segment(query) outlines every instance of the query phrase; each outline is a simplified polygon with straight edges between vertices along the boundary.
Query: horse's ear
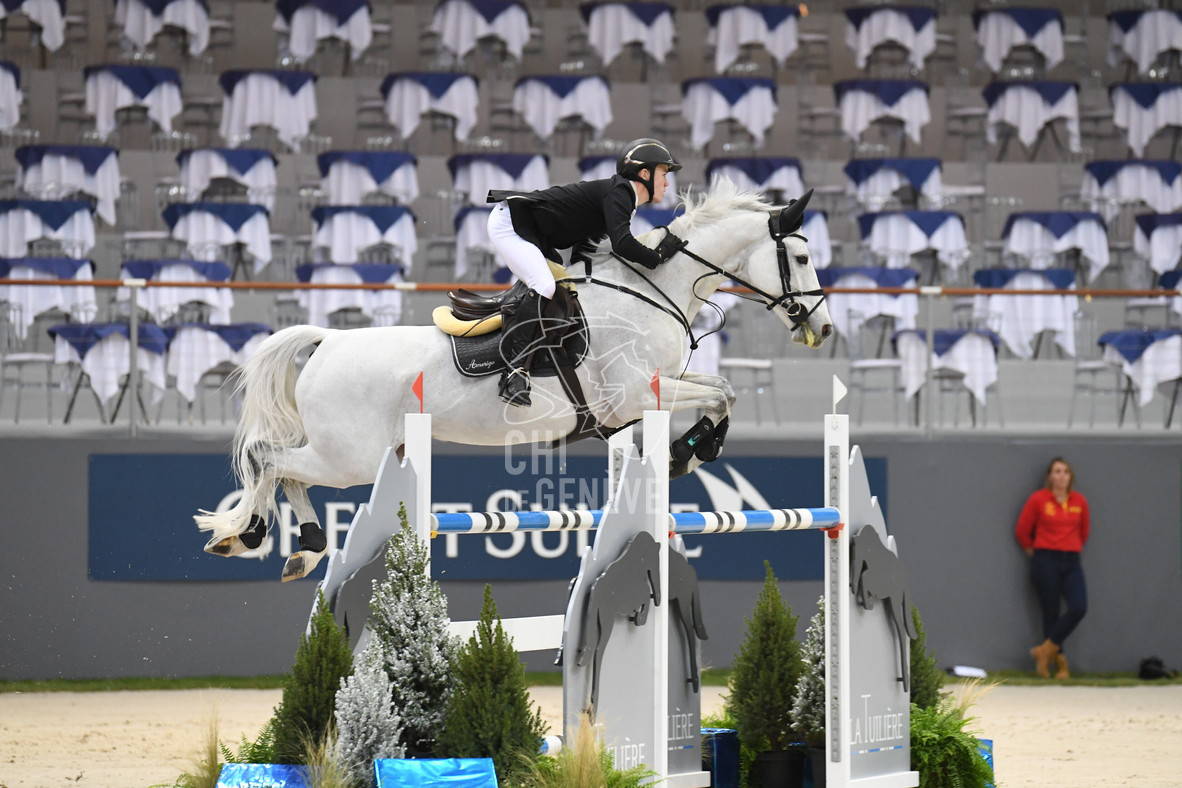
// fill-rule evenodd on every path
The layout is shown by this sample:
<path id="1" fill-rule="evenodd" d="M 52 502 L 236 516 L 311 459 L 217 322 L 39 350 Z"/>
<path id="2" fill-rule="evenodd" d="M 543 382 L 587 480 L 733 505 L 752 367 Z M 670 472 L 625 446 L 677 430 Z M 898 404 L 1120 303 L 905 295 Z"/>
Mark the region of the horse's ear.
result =
<path id="1" fill-rule="evenodd" d="M 815 190 L 810 189 L 798 200 L 791 200 L 786 208 L 781 210 L 778 223 L 781 234 L 789 234 L 799 230 L 803 222 L 804 212 Z"/>

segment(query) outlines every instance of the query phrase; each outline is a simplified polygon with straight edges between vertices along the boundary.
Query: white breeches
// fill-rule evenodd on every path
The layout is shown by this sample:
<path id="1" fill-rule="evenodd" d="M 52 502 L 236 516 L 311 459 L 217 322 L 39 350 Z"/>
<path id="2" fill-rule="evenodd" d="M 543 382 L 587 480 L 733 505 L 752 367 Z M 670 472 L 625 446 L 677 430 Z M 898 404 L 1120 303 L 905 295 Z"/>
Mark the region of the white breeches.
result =
<path id="1" fill-rule="evenodd" d="M 496 252 L 515 276 L 536 292 L 548 299 L 554 297 L 555 287 L 555 279 L 543 254 L 537 246 L 521 238 L 514 230 L 510 212 L 506 203 L 501 202 L 490 212 L 487 225 L 489 238 Z"/>

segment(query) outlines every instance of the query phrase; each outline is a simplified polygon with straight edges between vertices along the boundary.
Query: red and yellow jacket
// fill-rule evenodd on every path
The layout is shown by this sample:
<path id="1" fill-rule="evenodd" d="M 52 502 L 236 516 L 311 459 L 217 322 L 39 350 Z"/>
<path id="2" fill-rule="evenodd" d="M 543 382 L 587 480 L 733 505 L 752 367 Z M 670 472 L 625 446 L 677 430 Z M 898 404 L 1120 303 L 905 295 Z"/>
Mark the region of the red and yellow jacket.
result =
<path id="1" fill-rule="evenodd" d="M 1069 493 L 1066 504 L 1060 504 L 1049 489 L 1040 489 L 1030 496 L 1024 506 L 1015 527 L 1016 539 L 1024 549 L 1046 549 L 1064 551 L 1080 552 L 1088 539 L 1090 527 L 1090 518 L 1087 500 L 1081 493 L 1073 491 Z"/>

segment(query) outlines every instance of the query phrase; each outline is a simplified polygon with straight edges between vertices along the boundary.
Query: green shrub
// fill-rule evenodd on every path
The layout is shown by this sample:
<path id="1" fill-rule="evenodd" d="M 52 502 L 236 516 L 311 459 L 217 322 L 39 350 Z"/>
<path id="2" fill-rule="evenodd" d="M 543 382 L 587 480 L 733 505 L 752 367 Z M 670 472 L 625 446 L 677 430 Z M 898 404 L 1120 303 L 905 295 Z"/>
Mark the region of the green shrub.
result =
<path id="1" fill-rule="evenodd" d="M 508 785 L 522 770 L 522 764 L 536 758 L 540 740 L 546 729 L 539 709 L 532 704 L 518 652 L 501 624 L 490 587 L 486 585 L 481 615 L 474 634 L 460 649 L 453 664 L 454 690 L 447 705 L 442 729 L 437 742 L 438 753 L 443 757 L 491 757 L 495 764 L 499 783 Z"/>
<path id="2" fill-rule="evenodd" d="M 799 643 L 794 639 L 798 621 L 782 598 L 770 563 L 765 561 L 765 580 L 752 615 L 747 622 L 747 634 L 738 654 L 728 686 L 729 694 L 726 700 L 726 713 L 735 720 L 742 746 L 756 752 L 771 750 L 783 750 L 799 738 L 791 729 L 792 696 L 804 669 Z"/>
<path id="3" fill-rule="evenodd" d="M 917 637 L 910 645 L 910 701 L 923 709 L 931 709 L 939 704 L 945 675 L 937 668 L 935 656 L 929 654 L 926 647 L 926 635 L 918 609 L 913 606 L 912 615 Z"/>
<path id="4" fill-rule="evenodd" d="M 333 720 L 336 693 L 343 678 L 352 673 L 352 655 L 345 632 L 338 625 L 318 590 L 316 610 L 312 618 L 310 632 L 302 637 L 291 673 L 286 679 L 281 702 L 276 709 L 273 721 L 274 739 L 274 763 L 300 763 L 304 753 L 306 740 L 321 741 Z"/>
<path id="5" fill-rule="evenodd" d="M 993 771 L 980 753 L 976 736 L 965 729 L 974 718 L 967 716 L 968 700 L 957 704 L 945 696 L 935 706 L 924 708 L 912 703 L 910 724 L 911 742 L 911 768 L 919 772 L 919 788 L 983 788 L 993 781 Z"/>

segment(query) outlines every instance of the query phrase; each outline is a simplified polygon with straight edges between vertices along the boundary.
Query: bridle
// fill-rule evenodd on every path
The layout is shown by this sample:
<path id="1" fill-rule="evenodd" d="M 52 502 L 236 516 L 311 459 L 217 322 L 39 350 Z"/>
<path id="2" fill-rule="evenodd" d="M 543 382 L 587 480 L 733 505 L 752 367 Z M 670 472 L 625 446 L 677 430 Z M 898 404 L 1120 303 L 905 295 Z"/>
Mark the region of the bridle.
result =
<path id="1" fill-rule="evenodd" d="M 742 287 L 749 289 L 764 300 L 768 311 L 781 307 L 795 329 L 804 325 L 815 311 L 826 301 L 824 289 L 803 290 L 793 289 L 791 275 L 791 266 L 784 240 L 790 237 L 797 238 L 807 243 L 808 238 L 796 231 L 783 231 L 780 226 L 780 213 L 773 213 L 768 220 L 769 234 L 776 245 L 777 264 L 782 293 L 778 296 L 774 296 L 751 283 L 725 270 L 684 247 L 680 251 L 687 256 L 716 273 L 727 277 Z M 812 308 L 808 308 L 796 299 L 807 296 L 820 296 Z"/>
<path id="2" fill-rule="evenodd" d="M 826 300 L 824 289 L 803 290 L 793 289 L 789 257 L 784 240 L 791 237 L 807 242 L 807 238 L 797 231 L 800 217 L 789 221 L 792 230 L 784 230 L 784 213 L 796 207 L 790 204 L 788 208 L 770 215 L 768 221 L 769 235 L 776 245 L 777 264 L 781 288 L 780 295 L 773 295 L 691 251 L 685 245 L 678 251 L 716 274 L 727 278 L 756 294 L 765 302 L 768 312 L 779 307 L 791 323 L 793 330 L 802 328 L 811 316 Z M 599 285 L 626 293 L 672 316 L 682 327 L 691 342 L 691 349 L 696 348 L 697 342 L 692 333 L 690 322 L 672 299 L 648 277 L 629 262 L 613 252 L 612 256 L 648 284 L 669 306 L 665 305 L 646 295 L 624 285 L 592 277 L 590 260 L 585 263 L 585 276 L 570 278 L 575 281 Z M 817 301 L 810 309 L 796 299 L 818 295 Z M 800 207 L 794 213 L 802 213 L 804 207 Z M 668 226 L 661 226 L 668 233 Z"/>

